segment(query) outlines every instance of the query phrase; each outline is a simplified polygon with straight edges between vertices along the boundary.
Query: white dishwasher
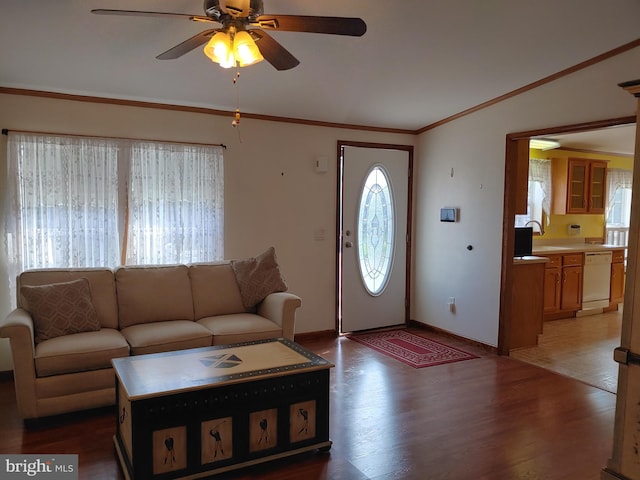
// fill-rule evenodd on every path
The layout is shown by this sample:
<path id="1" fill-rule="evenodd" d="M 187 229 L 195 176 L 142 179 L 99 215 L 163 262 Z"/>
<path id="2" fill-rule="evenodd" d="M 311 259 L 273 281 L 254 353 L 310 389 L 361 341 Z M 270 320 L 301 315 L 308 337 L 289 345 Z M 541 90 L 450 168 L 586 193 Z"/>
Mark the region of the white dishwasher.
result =
<path id="1" fill-rule="evenodd" d="M 610 291 L 611 266 L 612 254 L 610 251 L 600 251 L 598 252 L 586 252 L 584 260 L 583 281 L 583 289 L 582 310 L 587 310 L 606 307 L 609 305 Z"/>

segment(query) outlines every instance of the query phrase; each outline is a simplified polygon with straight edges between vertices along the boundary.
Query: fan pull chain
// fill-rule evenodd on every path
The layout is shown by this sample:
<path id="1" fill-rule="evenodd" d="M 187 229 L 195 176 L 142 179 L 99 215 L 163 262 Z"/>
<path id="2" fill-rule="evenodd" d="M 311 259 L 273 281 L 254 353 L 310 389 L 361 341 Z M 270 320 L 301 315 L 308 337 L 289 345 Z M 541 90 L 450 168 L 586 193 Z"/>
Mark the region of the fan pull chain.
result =
<path id="1" fill-rule="evenodd" d="M 236 69 L 236 74 L 233 79 L 233 83 L 236 90 L 236 108 L 234 118 L 231 123 L 232 126 L 237 129 L 239 142 L 242 143 L 242 140 L 240 132 L 240 124 L 241 114 L 239 106 L 240 102 L 239 84 L 238 79 L 239 81 L 240 73 L 239 67 L 237 64 Z"/>

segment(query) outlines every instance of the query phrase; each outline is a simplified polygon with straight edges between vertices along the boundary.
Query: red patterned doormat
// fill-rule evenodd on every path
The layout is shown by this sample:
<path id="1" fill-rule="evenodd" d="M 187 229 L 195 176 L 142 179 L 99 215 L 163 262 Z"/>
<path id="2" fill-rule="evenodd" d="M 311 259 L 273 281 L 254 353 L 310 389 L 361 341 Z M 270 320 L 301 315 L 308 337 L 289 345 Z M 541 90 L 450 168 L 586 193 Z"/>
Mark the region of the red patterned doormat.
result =
<path id="1" fill-rule="evenodd" d="M 415 368 L 420 368 L 472 359 L 479 357 L 456 348 L 448 346 L 437 341 L 429 339 L 410 333 L 403 329 L 363 334 L 351 334 L 346 337 L 367 346 L 377 351 L 400 361 Z"/>

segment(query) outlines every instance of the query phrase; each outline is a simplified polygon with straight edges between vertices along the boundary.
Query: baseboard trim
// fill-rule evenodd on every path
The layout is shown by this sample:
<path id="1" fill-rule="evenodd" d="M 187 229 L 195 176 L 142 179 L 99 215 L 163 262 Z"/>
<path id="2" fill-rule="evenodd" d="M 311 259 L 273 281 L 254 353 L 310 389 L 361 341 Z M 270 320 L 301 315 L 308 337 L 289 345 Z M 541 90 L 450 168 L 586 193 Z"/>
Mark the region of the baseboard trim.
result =
<path id="1" fill-rule="evenodd" d="M 631 480 L 631 479 L 608 468 L 604 468 L 601 472 L 601 480 Z"/>
<path id="2" fill-rule="evenodd" d="M 497 347 L 492 346 L 484 343 L 466 338 L 445 330 L 426 324 L 414 320 L 410 320 L 407 322 L 407 326 L 424 330 L 428 331 L 447 337 L 454 339 L 473 346 L 481 348 L 485 350 L 490 353 L 497 354 Z"/>
<path id="3" fill-rule="evenodd" d="M 311 332 L 296 334 L 294 336 L 294 341 L 298 342 L 299 341 L 310 341 L 321 338 L 336 338 L 338 335 L 335 330 L 326 330 L 324 331 L 319 331 Z"/>

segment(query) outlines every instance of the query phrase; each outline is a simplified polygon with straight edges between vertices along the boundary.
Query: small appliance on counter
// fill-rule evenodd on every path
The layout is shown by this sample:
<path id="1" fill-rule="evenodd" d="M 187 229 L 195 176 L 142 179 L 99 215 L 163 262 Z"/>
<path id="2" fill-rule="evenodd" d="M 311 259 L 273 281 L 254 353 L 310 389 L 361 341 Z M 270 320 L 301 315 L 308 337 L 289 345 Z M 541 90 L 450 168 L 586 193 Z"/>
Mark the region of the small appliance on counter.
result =
<path id="1" fill-rule="evenodd" d="M 515 227 L 514 250 L 514 257 L 532 256 L 533 227 Z"/>
<path id="2" fill-rule="evenodd" d="M 567 235 L 572 236 L 579 236 L 581 233 L 581 225 L 577 224 L 567 224 Z"/>

